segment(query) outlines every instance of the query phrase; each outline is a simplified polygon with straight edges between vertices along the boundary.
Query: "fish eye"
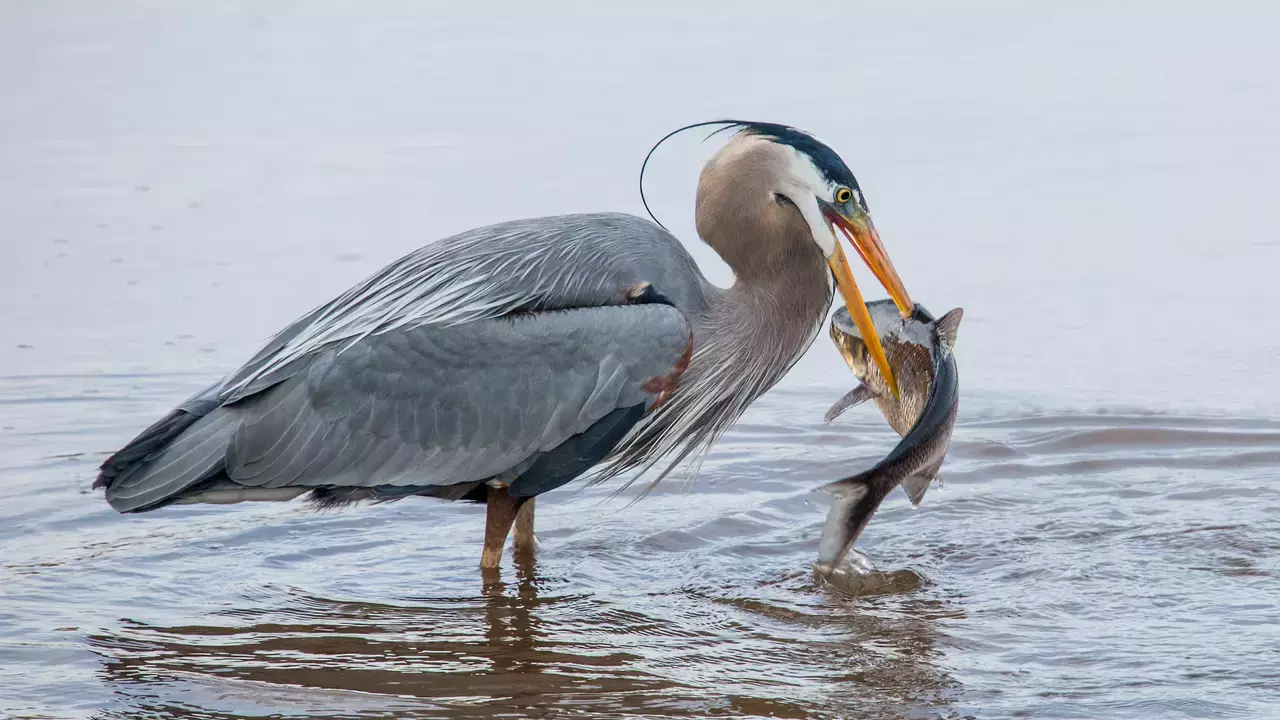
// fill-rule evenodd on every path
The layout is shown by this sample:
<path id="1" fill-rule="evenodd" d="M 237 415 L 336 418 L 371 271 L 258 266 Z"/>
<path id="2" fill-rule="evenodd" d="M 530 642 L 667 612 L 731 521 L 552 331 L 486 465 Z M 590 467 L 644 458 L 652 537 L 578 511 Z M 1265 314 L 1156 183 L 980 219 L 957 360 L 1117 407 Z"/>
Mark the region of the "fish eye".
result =
<path id="1" fill-rule="evenodd" d="M 852 197 L 852 193 L 850 189 L 846 187 L 840 187 L 835 191 L 834 198 L 837 204 L 843 204 L 848 203 Z"/>

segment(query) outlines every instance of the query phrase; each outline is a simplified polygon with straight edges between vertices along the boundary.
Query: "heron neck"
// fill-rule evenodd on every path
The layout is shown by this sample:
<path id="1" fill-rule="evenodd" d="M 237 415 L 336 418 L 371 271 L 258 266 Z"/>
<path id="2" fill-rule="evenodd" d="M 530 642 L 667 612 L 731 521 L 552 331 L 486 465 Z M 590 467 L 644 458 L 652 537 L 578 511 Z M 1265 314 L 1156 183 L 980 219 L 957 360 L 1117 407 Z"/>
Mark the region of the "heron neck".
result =
<path id="1" fill-rule="evenodd" d="M 820 252 L 792 252 L 790 261 L 778 263 L 772 272 L 743 272 L 735 268 L 737 281 L 725 290 L 707 284 L 701 311 L 692 313 L 695 351 L 674 395 L 647 418 L 643 426 L 619 446 L 614 459 L 601 477 L 610 477 L 634 467 L 647 468 L 672 451 L 677 458 L 656 477 L 654 484 L 674 468 L 675 463 L 695 452 L 703 451 L 734 423 L 749 405 L 778 381 L 811 344 L 831 302 L 830 278 Z"/>
<path id="2" fill-rule="evenodd" d="M 714 356 L 705 358 L 708 364 L 737 366 L 755 382 L 762 384 L 761 393 L 778 380 L 810 345 L 829 308 L 832 296 L 830 274 L 821 254 L 814 249 L 798 248 L 767 268 L 757 268 L 750 272 L 740 272 L 734 285 L 718 294 L 711 304 L 704 328 L 714 340 Z M 734 342 L 721 342 L 730 337 Z"/>

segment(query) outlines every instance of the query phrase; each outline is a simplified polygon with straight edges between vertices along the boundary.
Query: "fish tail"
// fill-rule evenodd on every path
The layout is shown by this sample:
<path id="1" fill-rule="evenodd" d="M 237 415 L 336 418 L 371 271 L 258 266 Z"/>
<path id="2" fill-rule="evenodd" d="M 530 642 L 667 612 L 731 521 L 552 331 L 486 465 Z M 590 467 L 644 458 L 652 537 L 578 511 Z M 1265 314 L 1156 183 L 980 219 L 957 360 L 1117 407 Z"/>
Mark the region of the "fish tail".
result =
<path id="1" fill-rule="evenodd" d="M 819 551 L 819 567 L 826 568 L 826 574 L 830 574 L 841 562 L 891 489 L 892 484 L 881 481 L 882 470 L 874 468 L 862 473 L 828 484 L 822 488 L 835 496 L 824 526 Z"/>

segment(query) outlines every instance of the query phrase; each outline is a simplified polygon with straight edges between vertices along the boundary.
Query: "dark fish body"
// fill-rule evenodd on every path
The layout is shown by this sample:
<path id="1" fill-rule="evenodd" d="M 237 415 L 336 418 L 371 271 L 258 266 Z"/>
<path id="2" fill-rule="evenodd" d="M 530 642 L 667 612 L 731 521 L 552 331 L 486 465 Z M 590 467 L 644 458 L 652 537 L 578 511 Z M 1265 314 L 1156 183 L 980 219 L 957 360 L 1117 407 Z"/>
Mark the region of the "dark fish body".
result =
<path id="1" fill-rule="evenodd" d="M 918 304 L 909 319 L 902 320 L 891 300 L 867 303 L 886 355 L 898 381 L 900 396 L 895 398 L 867 352 L 866 347 L 843 307 L 833 317 L 830 335 L 861 384 L 833 406 L 827 415 L 828 421 L 855 405 L 872 398 L 902 440 L 887 456 L 870 469 L 826 486 L 836 497 L 824 526 L 817 568 L 828 576 L 840 563 L 886 496 L 897 486 L 902 484 L 914 504 L 918 505 L 932 480 L 936 478 L 949 444 L 958 409 L 958 373 L 952 350 L 963 311 L 958 307 L 937 320 Z"/>

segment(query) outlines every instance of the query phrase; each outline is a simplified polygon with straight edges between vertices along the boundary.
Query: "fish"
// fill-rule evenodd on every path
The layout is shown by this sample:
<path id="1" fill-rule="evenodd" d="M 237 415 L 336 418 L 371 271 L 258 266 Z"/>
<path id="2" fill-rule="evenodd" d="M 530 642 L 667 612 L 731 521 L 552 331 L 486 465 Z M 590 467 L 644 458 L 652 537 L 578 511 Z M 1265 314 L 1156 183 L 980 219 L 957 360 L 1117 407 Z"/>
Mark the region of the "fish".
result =
<path id="1" fill-rule="evenodd" d="M 897 397 L 881 374 L 846 309 L 841 307 L 832 317 L 830 336 L 860 384 L 838 401 L 825 414 L 828 423 L 850 408 L 873 398 L 888 423 L 902 438 L 888 455 L 868 470 L 823 486 L 836 497 L 826 517 L 815 568 L 826 578 L 839 566 L 885 497 L 897 486 L 902 485 L 914 507 L 919 505 L 931 483 L 936 479 L 949 446 L 958 410 L 958 371 L 953 352 L 963 308 L 955 308 L 936 320 L 924 307 L 916 303 L 909 318 L 902 318 L 891 299 L 866 303 L 899 389 Z M 859 553 L 861 572 L 870 564 Z"/>

